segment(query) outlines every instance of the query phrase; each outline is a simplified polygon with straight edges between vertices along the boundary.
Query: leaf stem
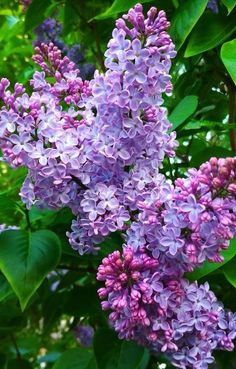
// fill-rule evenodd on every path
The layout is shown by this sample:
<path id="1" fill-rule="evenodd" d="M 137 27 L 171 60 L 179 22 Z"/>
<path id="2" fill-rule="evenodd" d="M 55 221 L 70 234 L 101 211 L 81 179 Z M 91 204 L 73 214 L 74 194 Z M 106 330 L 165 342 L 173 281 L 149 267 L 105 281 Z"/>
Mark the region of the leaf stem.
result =
<path id="1" fill-rule="evenodd" d="M 58 269 L 64 269 L 68 270 L 81 272 L 82 270 L 82 272 L 95 273 L 97 272 L 97 270 L 91 267 L 84 268 L 73 265 L 65 265 L 61 264 L 56 267 Z"/>
<path id="2" fill-rule="evenodd" d="M 10 338 L 12 342 L 16 352 L 17 358 L 17 359 L 21 360 L 22 358 L 21 354 L 18 347 L 16 340 L 13 334 L 10 334 Z"/>
<path id="3" fill-rule="evenodd" d="M 31 225 L 29 213 L 29 210 L 26 208 L 24 211 L 26 219 L 27 227 L 26 228 L 27 230 L 31 230 Z"/>
<path id="4" fill-rule="evenodd" d="M 229 100 L 229 117 L 228 121 L 230 125 L 231 124 L 235 123 L 236 119 L 236 88 L 233 84 L 233 86 L 228 86 Z M 236 152 L 236 142 L 235 131 L 232 127 L 229 132 L 230 140 L 231 147 L 233 152 Z"/>

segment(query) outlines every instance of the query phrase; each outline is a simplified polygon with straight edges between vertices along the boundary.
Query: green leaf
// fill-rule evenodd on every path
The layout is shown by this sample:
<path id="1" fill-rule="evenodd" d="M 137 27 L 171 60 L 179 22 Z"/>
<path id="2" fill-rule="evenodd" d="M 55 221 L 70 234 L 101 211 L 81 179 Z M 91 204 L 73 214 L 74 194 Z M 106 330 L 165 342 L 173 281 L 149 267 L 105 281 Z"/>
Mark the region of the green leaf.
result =
<path id="1" fill-rule="evenodd" d="M 209 0 L 188 0 L 187 2 L 185 1 L 179 6 L 175 13 L 171 23 L 170 34 L 172 39 L 176 46 L 177 51 L 180 48 L 188 36 L 203 13 Z"/>
<path id="2" fill-rule="evenodd" d="M 1 302 L 6 299 L 13 294 L 13 291 L 5 277 L 1 274 L 0 275 L 0 302 Z"/>
<path id="3" fill-rule="evenodd" d="M 41 23 L 45 18 L 45 13 L 46 9 L 50 6 L 51 2 L 51 0 L 33 0 L 28 7 L 25 19 L 25 32 L 29 31 Z"/>
<path id="4" fill-rule="evenodd" d="M 198 104 L 198 97 L 194 95 L 188 95 L 190 96 L 185 96 L 178 104 L 171 113 L 169 117 L 169 119 L 173 126 L 172 126 L 171 130 L 174 130 L 188 118 L 195 112 Z"/>
<path id="5" fill-rule="evenodd" d="M 17 359 L 19 358 L 8 361 L 8 364 L 7 369 L 32 369 L 32 367 L 30 363 L 29 362 L 29 361 L 22 359 Z"/>
<path id="6" fill-rule="evenodd" d="M 58 361 L 57 361 L 53 367 L 53 369 L 97 369 L 96 364 L 94 361 L 93 353 L 83 348 L 75 348 L 67 351 L 63 354 L 61 356 Z M 95 365 L 91 366 L 92 362 Z"/>
<path id="7" fill-rule="evenodd" d="M 227 7 L 228 11 L 229 14 L 231 11 L 232 11 L 236 4 L 236 1 L 234 0 L 221 0 L 226 7 Z"/>
<path id="8" fill-rule="evenodd" d="M 60 245 L 60 241 L 55 233 L 47 230 L 42 230 L 32 233 L 25 231 L 7 231 L 0 234 L 0 268 L 10 284 L 19 299 L 22 310 L 25 308 L 29 300 L 40 285 L 46 276 L 57 264 L 59 260 L 61 251 Z"/>
<path id="9" fill-rule="evenodd" d="M 235 257 L 227 263 L 222 267 L 222 270 L 226 278 L 231 285 L 235 288 L 236 288 L 236 257 Z"/>
<path id="10" fill-rule="evenodd" d="M 76 286 L 70 291 L 66 291 L 65 293 L 67 297 L 66 302 L 64 308 L 65 314 L 72 315 L 78 317 L 87 316 L 101 313 L 100 301 L 98 297 L 97 290 L 96 286 L 89 286 L 81 287 Z"/>
<path id="11" fill-rule="evenodd" d="M 143 364 L 143 358 L 146 354 L 146 350 L 142 347 L 138 345 L 131 341 L 122 341 L 117 338 L 117 334 L 113 331 L 109 329 L 101 329 L 96 332 L 94 339 L 94 350 L 97 363 L 98 369 L 139 369 L 141 364 Z"/>
<path id="12" fill-rule="evenodd" d="M 234 155 L 235 154 L 231 151 L 221 146 L 217 146 L 203 147 L 199 145 L 193 148 L 192 144 L 189 154 L 193 156 L 191 162 L 191 167 L 197 167 L 204 162 L 208 161 L 213 156 L 218 158 L 225 157 L 229 157 Z"/>
<path id="13" fill-rule="evenodd" d="M 236 38 L 231 41 L 227 42 L 222 45 L 221 52 L 221 58 L 227 70 L 235 84 L 236 84 Z"/>
<path id="14" fill-rule="evenodd" d="M 220 268 L 225 264 L 229 262 L 236 254 L 236 238 L 234 238 L 230 243 L 229 249 L 222 251 L 221 255 L 224 257 L 224 261 L 221 263 L 211 263 L 207 261 L 204 263 L 202 267 L 197 269 L 191 273 L 186 273 L 187 278 L 191 281 L 199 280 L 199 279 Z"/>
<path id="15" fill-rule="evenodd" d="M 109 8 L 104 12 L 100 14 L 93 18 L 94 19 L 99 20 L 106 19 L 112 17 L 118 13 L 124 12 L 128 10 L 137 4 L 137 0 L 115 0 L 110 8 Z M 138 2 L 141 3 L 145 3 L 153 1 L 151 0 L 142 0 Z"/>
<path id="16" fill-rule="evenodd" d="M 191 36 L 184 55 L 186 57 L 190 57 L 201 53 L 211 49 L 217 46 L 225 41 L 236 29 L 235 14 L 232 14 L 228 17 L 224 17 L 219 14 L 217 15 L 207 11 L 199 21 L 193 32 Z"/>
<path id="17" fill-rule="evenodd" d="M 0 353 L 0 369 L 6 369 L 7 367 L 7 357 L 5 353 L 1 352 Z"/>

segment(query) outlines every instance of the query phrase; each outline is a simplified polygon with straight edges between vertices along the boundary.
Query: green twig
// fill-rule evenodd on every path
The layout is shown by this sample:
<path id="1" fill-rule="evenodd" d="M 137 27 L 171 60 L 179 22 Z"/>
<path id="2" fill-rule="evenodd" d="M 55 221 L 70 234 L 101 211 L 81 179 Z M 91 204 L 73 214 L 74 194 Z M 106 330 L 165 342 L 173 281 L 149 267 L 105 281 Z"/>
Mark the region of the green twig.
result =
<path id="1" fill-rule="evenodd" d="M 29 230 L 31 230 L 31 222 L 30 221 L 29 210 L 27 209 L 26 208 L 24 212 L 25 216 L 27 225 L 26 229 Z"/>

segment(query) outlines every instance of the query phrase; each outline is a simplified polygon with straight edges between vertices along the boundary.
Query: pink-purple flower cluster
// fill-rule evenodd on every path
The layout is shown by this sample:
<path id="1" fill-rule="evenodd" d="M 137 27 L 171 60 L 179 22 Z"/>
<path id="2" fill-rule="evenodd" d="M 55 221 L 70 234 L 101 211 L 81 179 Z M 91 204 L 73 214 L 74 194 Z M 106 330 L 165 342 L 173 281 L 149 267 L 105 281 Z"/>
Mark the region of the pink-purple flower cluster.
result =
<path id="1" fill-rule="evenodd" d="M 90 63 L 86 63 L 86 58 L 83 49 L 80 44 L 76 44 L 71 47 L 65 44 L 61 37 L 62 37 L 62 24 L 54 18 L 47 18 L 46 20 L 36 27 L 34 31 L 36 35 L 36 38 L 33 43 L 34 46 L 40 46 L 42 43 L 47 45 L 51 43 L 58 47 L 59 50 L 61 50 L 62 54 L 68 56 L 69 59 L 75 63 L 75 67 L 80 70 L 80 76 L 84 79 L 90 79 L 93 75 L 95 70 L 95 66 Z"/>
<path id="2" fill-rule="evenodd" d="M 105 282 L 105 287 L 99 290 L 99 297 L 107 299 L 102 304 L 103 308 L 112 310 L 110 320 L 121 338 L 133 339 L 155 351 L 164 351 L 176 366 L 183 368 L 206 369 L 209 363 L 213 362 L 212 351 L 216 348 L 231 350 L 236 332 L 235 314 L 225 311 L 207 285 L 189 284 L 184 277 L 184 273 L 198 267 L 206 260 L 221 262 L 220 251 L 228 247 L 230 241 L 236 234 L 235 200 L 236 186 L 236 158 L 219 159 L 213 158 L 198 169 L 189 169 L 186 178 L 179 179 L 173 184 L 159 172 L 165 155 L 173 156 L 176 145 L 175 133 L 169 133 L 170 124 L 167 118 L 167 111 L 163 106 L 162 93 L 170 94 L 172 87 L 169 73 L 172 58 L 176 55 L 173 44 L 166 30 L 169 25 L 164 12 L 151 7 L 145 19 L 140 3 L 117 21 L 105 55 L 106 73 L 102 74 L 97 71 L 90 82 L 81 80 L 79 71 L 67 57 L 63 58 L 59 49 L 52 44 L 37 46 L 34 60 L 41 68 L 42 72 L 35 72 L 31 84 L 33 91 L 29 96 L 22 85 L 16 84 L 13 92 L 8 91 L 9 81 L 3 78 L 0 83 L 0 98 L 4 101 L 0 113 L 0 147 L 7 162 L 14 167 L 25 165 L 29 171 L 21 191 L 21 197 L 28 207 L 35 204 L 41 207 L 59 208 L 65 206 L 70 207 L 77 218 L 72 222 L 72 230 L 68 235 L 72 247 L 81 253 L 97 251 L 101 242 L 112 232 L 121 231 L 125 241 L 122 255 L 117 251 L 105 258 L 98 272 L 98 279 Z"/>
<path id="3" fill-rule="evenodd" d="M 105 281 L 105 287 L 98 290 L 100 298 L 107 299 L 101 303 L 103 308 L 113 310 L 109 317 L 110 321 L 121 339 L 132 339 L 143 345 L 147 346 L 153 352 L 165 352 L 175 366 L 182 368 L 206 369 L 214 361 L 212 351 L 216 349 L 233 350 L 233 340 L 236 336 L 236 314 L 224 310 L 223 306 L 218 302 L 214 294 L 209 288 L 208 282 L 203 285 L 190 283 L 176 272 L 172 265 L 164 264 L 162 259 L 153 258 L 144 247 L 135 250 L 133 246 L 124 245 L 122 257 L 117 250 L 104 259 L 98 270 L 97 280 Z"/>

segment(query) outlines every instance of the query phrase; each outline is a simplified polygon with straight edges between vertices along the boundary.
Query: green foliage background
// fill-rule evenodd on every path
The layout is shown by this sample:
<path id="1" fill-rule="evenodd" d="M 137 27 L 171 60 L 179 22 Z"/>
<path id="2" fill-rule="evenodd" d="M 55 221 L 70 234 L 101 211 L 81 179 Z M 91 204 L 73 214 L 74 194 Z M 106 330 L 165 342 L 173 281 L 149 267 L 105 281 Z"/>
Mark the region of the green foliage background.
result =
<path id="1" fill-rule="evenodd" d="M 65 232 L 69 230 L 72 217 L 67 208 L 56 212 L 33 208 L 28 212 L 20 200 L 18 193 L 26 173 L 25 169 L 12 170 L 0 161 L 0 224 L 19 225 L 20 231 L 9 231 L 0 235 L 0 369 L 52 368 L 57 369 L 142 369 L 172 368 L 163 356 L 150 356 L 147 350 L 131 342 L 120 341 L 108 326 L 106 313 L 102 312 L 96 291 L 99 285 L 96 281 L 96 269 L 104 255 L 120 248 L 122 242 L 119 234 L 115 234 L 105 242 L 98 256 L 80 256 L 69 247 Z M 162 170 L 171 180 L 183 175 L 189 167 L 196 167 L 213 156 L 219 157 L 234 156 L 236 149 L 236 0 L 219 0 L 219 14 L 215 14 L 206 8 L 208 0 L 141 0 L 146 10 L 152 5 L 165 10 L 171 23 L 170 33 L 176 45 L 178 53 L 173 63 L 172 72 L 174 88 L 173 96 L 164 98 L 169 111 L 169 116 L 180 143 L 174 160 L 166 160 Z M 36 69 L 31 59 L 33 51 L 34 28 L 49 16 L 55 17 L 63 23 L 63 40 L 70 46 L 81 42 L 86 50 L 87 61 L 94 63 L 99 70 L 103 70 L 103 55 L 117 16 L 136 4 L 135 0 L 33 0 L 27 11 L 16 1 L 0 0 L 0 76 L 9 78 L 13 84 L 17 82 L 27 83 Z M 207 264 L 187 277 L 191 280 L 209 280 L 211 287 L 226 307 L 236 311 L 236 242 L 233 241 L 229 250 L 225 252 L 225 265 Z M 79 322 L 90 324 L 96 329 L 93 345 L 90 349 L 80 348 L 72 331 Z M 236 352 L 228 353 L 218 352 L 216 356 L 218 369 L 232 369 L 236 367 Z"/>

